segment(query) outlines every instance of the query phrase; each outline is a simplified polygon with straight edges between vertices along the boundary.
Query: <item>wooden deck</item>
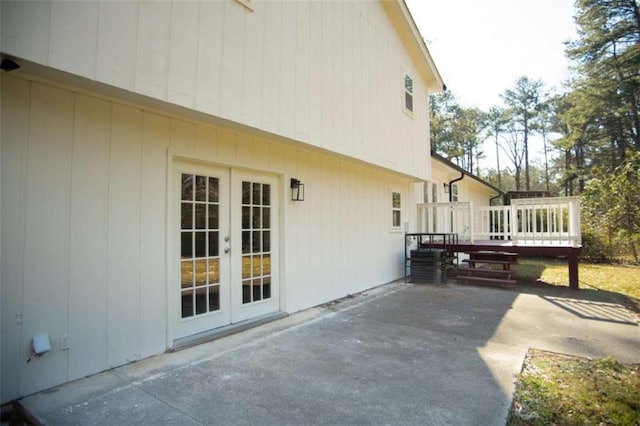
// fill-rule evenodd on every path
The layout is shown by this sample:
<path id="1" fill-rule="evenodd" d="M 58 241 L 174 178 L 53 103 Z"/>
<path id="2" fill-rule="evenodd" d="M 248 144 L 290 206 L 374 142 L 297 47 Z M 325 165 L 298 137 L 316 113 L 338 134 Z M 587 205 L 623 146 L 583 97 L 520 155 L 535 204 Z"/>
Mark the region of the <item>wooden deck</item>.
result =
<path id="1" fill-rule="evenodd" d="M 531 244 L 527 245 L 519 244 L 514 244 L 510 241 L 498 240 L 464 241 L 460 241 L 455 238 L 441 238 L 443 236 L 452 234 L 439 234 L 418 233 L 414 234 L 405 234 L 410 237 L 414 236 L 419 239 L 421 248 L 435 248 L 449 250 L 450 252 L 463 253 L 483 251 L 494 252 L 504 252 L 515 253 L 527 256 L 549 256 L 567 259 L 569 276 L 569 288 L 573 290 L 579 290 L 579 280 L 578 269 L 579 257 L 582 247 L 556 244 L 539 245 Z"/>
<path id="2" fill-rule="evenodd" d="M 579 197 L 553 197 L 549 198 L 521 199 L 513 200 L 509 206 L 476 206 L 471 202 L 462 202 L 418 204 L 418 229 L 420 233 L 405 235 L 412 236 L 420 247 L 444 248 L 453 253 L 486 251 L 497 252 L 509 252 L 529 256 L 535 255 L 567 258 L 569 274 L 569 287 L 574 290 L 579 289 L 578 272 L 578 260 L 581 249 L 580 203 Z"/>

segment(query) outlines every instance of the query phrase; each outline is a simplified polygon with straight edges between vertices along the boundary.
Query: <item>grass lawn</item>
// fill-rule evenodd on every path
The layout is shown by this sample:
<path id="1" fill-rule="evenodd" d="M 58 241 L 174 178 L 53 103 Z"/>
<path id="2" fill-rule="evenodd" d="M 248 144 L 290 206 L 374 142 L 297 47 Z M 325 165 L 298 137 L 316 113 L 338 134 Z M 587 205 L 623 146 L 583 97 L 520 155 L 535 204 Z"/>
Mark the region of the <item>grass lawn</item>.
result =
<path id="1" fill-rule="evenodd" d="M 508 426 L 523 425 L 625 425 L 634 426 L 640 424 L 640 365 L 622 365 L 610 357 L 601 359 L 589 359 L 535 350 L 530 350 L 525 361 L 522 372 L 518 377 L 512 408 L 507 422 Z"/>
<path id="2" fill-rule="evenodd" d="M 522 372 L 518 375 L 515 394 L 507 425 L 640 425 L 640 364 L 632 365 L 620 364 L 610 357 L 595 360 L 531 349 L 526 357 Z M 592 264 L 581 263 L 579 267 L 580 288 L 584 291 L 601 291 L 611 293 L 631 310 L 640 313 L 640 267 L 636 266 Z M 519 259 L 517 267 L 518 286 L 523 289 L 528 287 L 547 288 L 568 285 L 567 262 L 544 259 Z"/>
<path id="3" fill-rule="evenodd" d="M 579 263 L 579 284 L 581 289 L 606 291 L 617 294 L 620 301 L 636 312 L 640 314 L 640 266 L 597 264 Z M 568 286 L 568 270 L 566 261 L 560 261 L 552 259 L 544 259 L 520 258 L 516 267 L 518 284 L 525 286 Z"/>

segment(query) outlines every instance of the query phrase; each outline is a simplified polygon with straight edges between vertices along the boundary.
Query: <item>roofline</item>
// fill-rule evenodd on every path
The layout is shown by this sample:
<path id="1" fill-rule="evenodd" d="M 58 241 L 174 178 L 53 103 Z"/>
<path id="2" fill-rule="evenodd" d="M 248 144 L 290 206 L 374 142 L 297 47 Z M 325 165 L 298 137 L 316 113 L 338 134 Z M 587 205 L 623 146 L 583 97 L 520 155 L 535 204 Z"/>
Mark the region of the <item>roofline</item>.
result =
<path id="1" fill-rule="evenodd" d="M 506 194 L 505 192 L 498 188 L 490 184 L 474 174 L 469 172 L 442 156 L 433 151 L 431 153 L 431 157 L 441 162 L 459 172 L 473 179 L 487 187 L 495 191 L 500 195 Z"/>
<path id="2" fill-rule="evenodd" d="M 414 53 L 418 53 L 424 60 L 423 64 L 429 72 L 434 81 L 430 88 L 434 92 L 439 92 L 447 89 L 440 74 L 419 30 L 411 13 L 404 0 L 380 0 L 385 10 L 393 16 L 401 16 L 408 30 L 410 41 L 414 49 Z M 402 29 L 397 30 L 402 31 Z"/>

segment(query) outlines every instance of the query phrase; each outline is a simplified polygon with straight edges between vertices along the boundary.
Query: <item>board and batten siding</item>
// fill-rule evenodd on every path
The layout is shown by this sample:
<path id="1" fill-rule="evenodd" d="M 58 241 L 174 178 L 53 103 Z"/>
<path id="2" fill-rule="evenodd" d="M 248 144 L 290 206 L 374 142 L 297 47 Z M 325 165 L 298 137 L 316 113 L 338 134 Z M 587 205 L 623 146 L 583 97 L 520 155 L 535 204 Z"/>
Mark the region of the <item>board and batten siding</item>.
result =
<path id="1" fill-rule="evenodd" d="M 108 85 L 239 123 L 422 179 L 428 179 L 430 174 L 427 98 L 435 83 L 420 73 L 394 25 L 381 1 L 254 1 L 252 12 L 235 0 L 201 1 L 124 2 L 102 1 L 80 2 L 36 1 L 2 1 L 2 52 Z M 405 72 L 413 78 L 415 113 L 411 115 L 403 112 Z"/>
<path id="2" fill-rule="evenodd" d="M 403 233 L 391 228 L 391 191 L 402 193 L 403 222 L 415 223 L 413 179 L 360 163 L 356 163 L 272 139 L 213 126 L 60 85 L 4 74 L 0 76 L 2 90 L 1 203 L 2 402 L 164 351 L 170 344 L 168 309 L 171 299 L 167 279 L 170 232 L 167 223 L 167 177 L 174 157 L 268 172 L 279 176 L 281 196 L 281 311 L 294 312 L 402 277 Z M 53 351 L 28 363 L 32 336 L 43 333 L 50 335 Z M 290 176 L 302 180 L 306 187 L 305 202 L 291 202 L 288 185 Z M 63 337 L 68 337 L 69 349 L 61 348 Z"/>

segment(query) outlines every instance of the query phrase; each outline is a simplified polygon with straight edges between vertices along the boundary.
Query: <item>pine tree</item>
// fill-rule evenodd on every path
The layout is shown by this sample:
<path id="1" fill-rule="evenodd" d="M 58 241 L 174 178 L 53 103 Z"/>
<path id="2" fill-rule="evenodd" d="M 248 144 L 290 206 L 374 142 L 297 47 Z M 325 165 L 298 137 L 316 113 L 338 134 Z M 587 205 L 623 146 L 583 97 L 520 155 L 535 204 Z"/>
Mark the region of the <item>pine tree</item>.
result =
<path id="1" fill-rule="evenodd" d="M 540 94 L 543 84 L 540 80 L 530 80 L 527 76 L 522 76 L 516 82 L 514 88 L 506 91 L 502 96 L 503 100 L 511 111 L 513 118 L 521 127 L 523 138 L 523 152 L 525 171 L 525 188 L 527 192 L 531 190 L 529 166 L 529 138 L 532 122 L 537 115 L 540 102 Z"/>

